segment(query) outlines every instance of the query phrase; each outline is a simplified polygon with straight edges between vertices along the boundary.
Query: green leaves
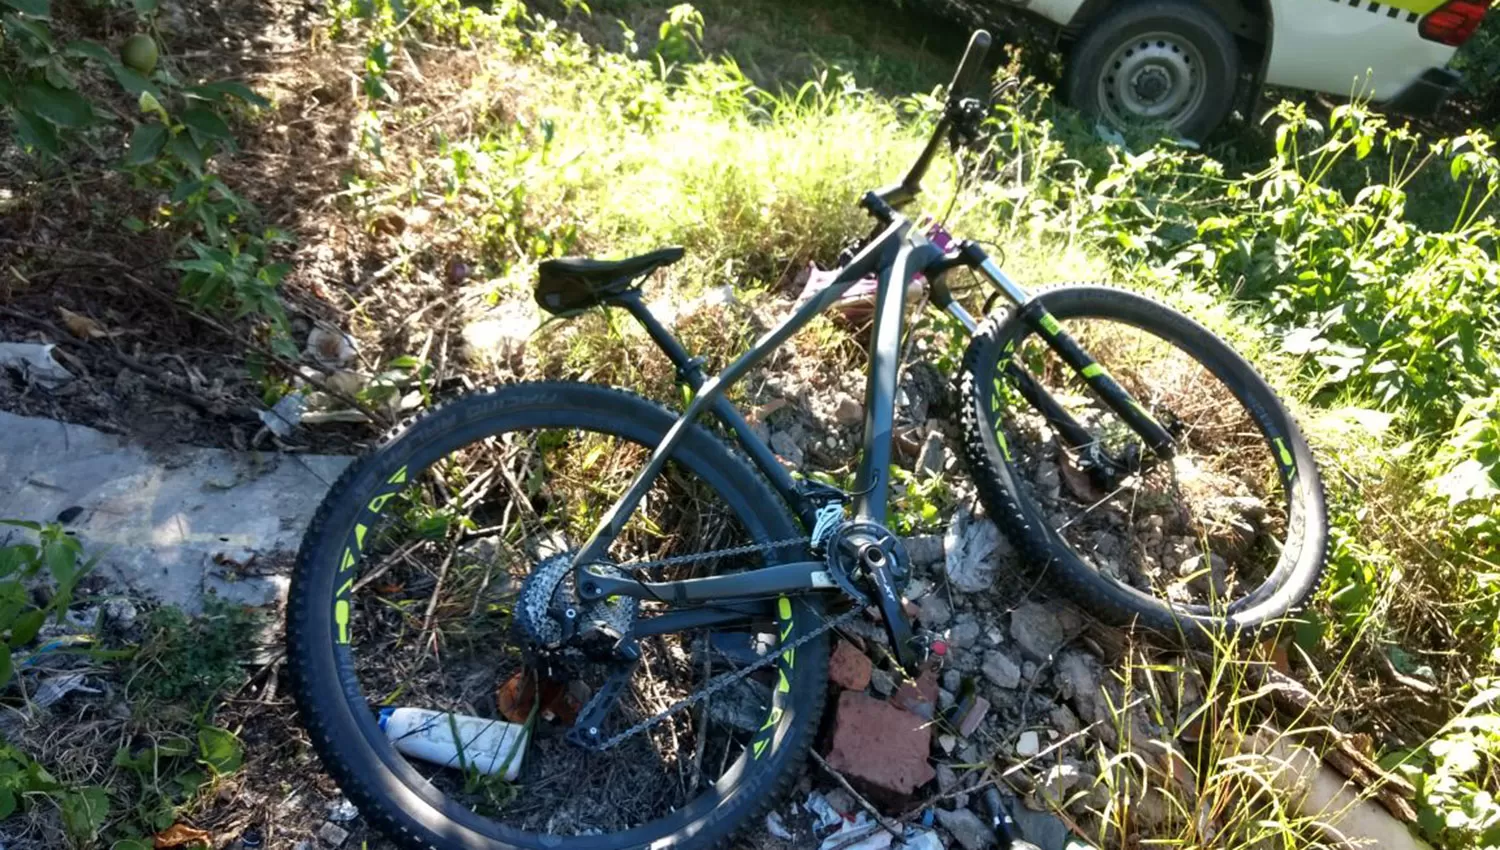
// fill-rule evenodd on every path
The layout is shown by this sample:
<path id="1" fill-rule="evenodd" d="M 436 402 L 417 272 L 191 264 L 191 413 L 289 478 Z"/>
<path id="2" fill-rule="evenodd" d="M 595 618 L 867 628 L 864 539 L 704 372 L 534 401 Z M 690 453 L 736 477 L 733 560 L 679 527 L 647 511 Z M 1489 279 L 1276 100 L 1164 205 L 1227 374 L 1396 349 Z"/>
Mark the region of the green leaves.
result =
<path id="1" fill-rule="evenodd" d="M 182 122 L 192 134 L 197 145 L 201 147 L 211 142 L 219 142 L 232 149 L 233 143 L 233 135 L 226 123 L 214 112 L 201 106 L 185 110 L 180 116 Z"/>
<path id="2" fill-rule="evenodd" d="M 209 767 L 218 775 L 231 774 L 238 770 L 243 763 L 243 749 L 237 737 L 230 731 L 218 727 L 204 726 L 198 731 L 199 760 Z"/>
<path id="3" fill-rule="evenodd" d="M 109 810 L 109 799 L 106 789 L 96 786 L 89 786 L 64 792 L 59 798 L 59 810 L 64 828 L 68 835 L 80 844 L 89 843 L 96 839 L 107 818 Z"/>
<path id="4" fill-rule="evenodd" d="M 137 125 L 131 136 L 128 152 L 124 161 L 127 166 L 140 166 L 154 161 L 163 149 L 170 134 L 168 128 L 160 124 L 143 123 Z"/>
<path id="5" fill-rule="evenodd" d="M 255 92 L 242 82 L 234 81 L 220 81 L 191 87 L 186 90 L 188 94 L 207 101 L 222 102 L 226 96 L 234 97 L 249 105 L 265 108 L 271 106 L 270 101 Z"/>
<path id="6" fill-rule="evenodd" d="M 60 88 L 44 82 L 32 82 L 21 89 L 19 100 L 22 108 L 45 119 L 55 126 L 65 128 L 81 128 L 89 125 L 93 120 L 93 111 L 88 101 L 76 91 Z"/>
<path id="7" fill-rule="evenodd" d="M 50 5 L 49 0 L 0 0 L 0 5 L 8 7 L 30 17 L 44 20 L 50 18 Z"/>

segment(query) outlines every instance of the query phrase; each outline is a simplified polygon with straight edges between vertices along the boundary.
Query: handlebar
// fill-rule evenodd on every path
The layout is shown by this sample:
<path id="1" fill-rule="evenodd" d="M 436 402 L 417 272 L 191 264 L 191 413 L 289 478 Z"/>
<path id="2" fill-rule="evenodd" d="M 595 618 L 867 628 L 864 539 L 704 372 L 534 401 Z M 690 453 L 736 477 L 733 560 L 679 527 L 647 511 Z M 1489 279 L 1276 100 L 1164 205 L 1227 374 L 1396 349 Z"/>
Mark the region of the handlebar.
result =
<path id="1" fill-rule="evenodd" d="M 900 183 L 878 190 L 874 193 L 879 200 L 898 208 L 912 201 L 921 191 L 921 181 L 953 125 L 953 115 L 962 99 L 963 92 L 970 87 L 981 69 L 991 43 L 991 35 L 985 30 L 981 29 L 974 32 L 952 80 L 949 84 L 944 112 L 934 129 L 933 134 L 916 161 Z"/>

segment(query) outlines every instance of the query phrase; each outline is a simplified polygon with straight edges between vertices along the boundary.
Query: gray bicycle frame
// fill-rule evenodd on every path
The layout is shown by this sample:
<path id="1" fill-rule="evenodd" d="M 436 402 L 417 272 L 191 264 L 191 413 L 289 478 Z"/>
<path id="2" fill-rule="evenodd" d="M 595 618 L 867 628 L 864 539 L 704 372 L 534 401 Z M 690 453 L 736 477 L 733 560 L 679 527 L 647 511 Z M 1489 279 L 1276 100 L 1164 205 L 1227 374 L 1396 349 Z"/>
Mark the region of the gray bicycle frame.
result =
<path id="1" fill-rule="evenodd" d="M 910 220 L 895 214 L 889 226 L 867 244 L 829 284 L 721 372 L 702 383 L 688 405 L 623 494 L 608 511 L 574 559 L 576 585 L 583 600 L 621 595 L 680 604 L 778 596 L 834 587 L 823 561 L 797 562 L 728 575 L 667 582 L 651 582 L 590 572 L 588 565 L 603 561 L 608 550 L 661 472 L 688 429 L 704 412 L 713 412 L 734 431 L 737 439 L 783 499 L 805 518 L 806 496 L 723 396 L 725 391 L 815 318 L 828 310 L 850 287 L 873 272 L 877 279 L 871 355 L 866 387 L 863 449 L 854 484 L 856 518 L 884 525 L 886 521 L 896 393 L 905 310 L 905 292 L 913 278 L 944 258 L 943 252 L 919 236 L 912 237 Z M 1024 303 L 1027 295 L 990 264 L 984 271 L 1008 297 Z M 973 322 L 959 307 L 954 313 L 972 330 Z"/>

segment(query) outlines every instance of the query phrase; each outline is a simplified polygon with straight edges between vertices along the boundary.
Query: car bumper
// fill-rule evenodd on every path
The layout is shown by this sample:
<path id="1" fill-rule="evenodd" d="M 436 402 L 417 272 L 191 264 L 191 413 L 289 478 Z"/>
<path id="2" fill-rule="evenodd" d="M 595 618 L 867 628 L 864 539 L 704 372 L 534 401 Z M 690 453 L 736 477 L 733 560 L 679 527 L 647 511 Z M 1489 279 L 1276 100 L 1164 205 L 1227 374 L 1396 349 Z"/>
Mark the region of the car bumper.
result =
<path id="1" fill-rule="evenodd" d="M 1418 117 L 1427 117 L 1432 115 L 1457 91 L 1462 81 L 1462 75 L 1450 69 L 1440 67 L 1428 69 L 1405 89 L 1385 104 L 1388 110 Z"/>

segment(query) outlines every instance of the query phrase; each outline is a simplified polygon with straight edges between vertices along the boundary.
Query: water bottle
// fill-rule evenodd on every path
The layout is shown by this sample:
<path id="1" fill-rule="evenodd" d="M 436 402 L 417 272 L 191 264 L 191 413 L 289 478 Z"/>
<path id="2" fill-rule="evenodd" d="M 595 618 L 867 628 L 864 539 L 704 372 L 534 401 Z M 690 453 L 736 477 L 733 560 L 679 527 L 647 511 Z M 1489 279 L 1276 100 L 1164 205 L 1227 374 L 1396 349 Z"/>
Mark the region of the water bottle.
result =
<path id="1" fill-rule="evenodd" d="M 381 709 L 378 724 L 398 751 L 415 758 L 449 767 L 470 767 L 484 774 L 503 774 L 506 781 L 514 781 L 519 774 L 527 742 L 527 730 L 525 726 L 500 720 L 407 707 Z"/>

